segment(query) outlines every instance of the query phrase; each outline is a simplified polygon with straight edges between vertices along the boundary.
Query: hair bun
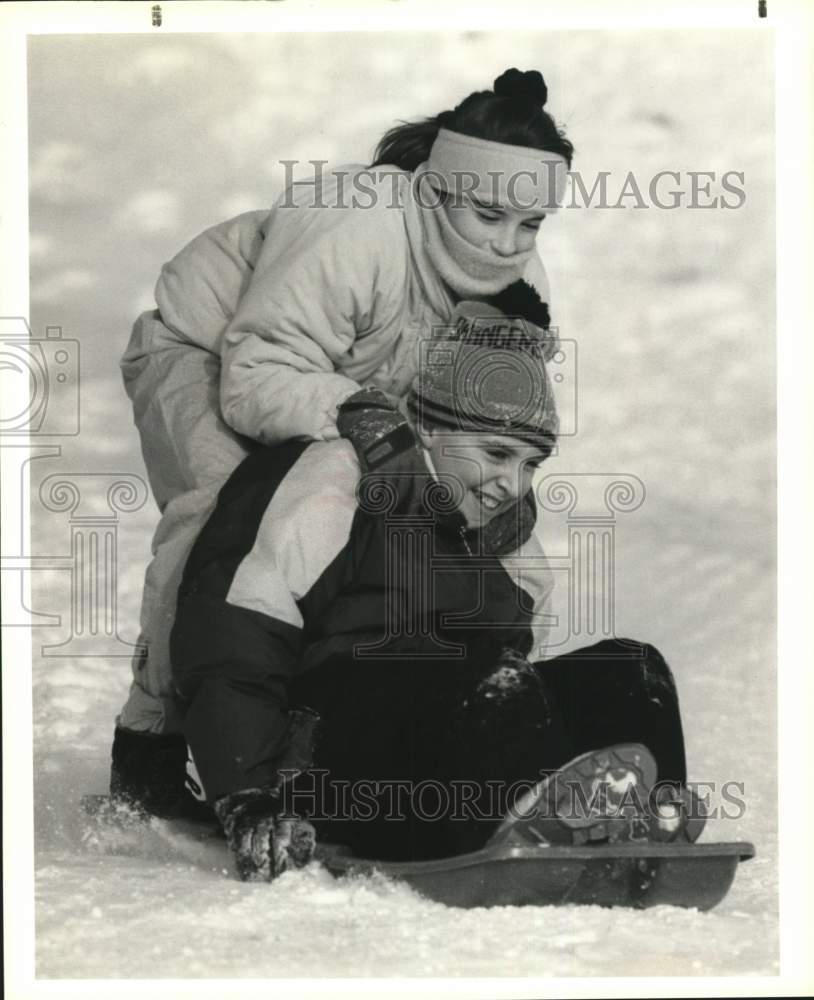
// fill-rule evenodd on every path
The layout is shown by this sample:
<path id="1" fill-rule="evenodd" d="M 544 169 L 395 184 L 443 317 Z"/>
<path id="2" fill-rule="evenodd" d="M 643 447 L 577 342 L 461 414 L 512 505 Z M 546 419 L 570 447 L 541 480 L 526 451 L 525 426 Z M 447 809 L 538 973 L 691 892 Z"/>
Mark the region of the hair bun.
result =
<path id="1" fill-rule="evenodd" d="M 531 101 L 542 107 L 546 104 L 548 94 L 546 85 L 542 74 L 536 70 L 522 71 L 511 67 L 494 81 L 494 93 L 498 96 L 507 98 Z"/>

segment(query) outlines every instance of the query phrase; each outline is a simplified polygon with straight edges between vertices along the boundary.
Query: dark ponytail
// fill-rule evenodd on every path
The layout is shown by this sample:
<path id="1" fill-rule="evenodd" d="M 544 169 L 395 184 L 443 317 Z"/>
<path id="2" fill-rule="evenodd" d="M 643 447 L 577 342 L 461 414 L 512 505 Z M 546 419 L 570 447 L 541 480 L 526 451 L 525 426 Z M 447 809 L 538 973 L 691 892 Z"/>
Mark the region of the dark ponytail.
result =
<path id="1" fill-rule="evenodd" d="M 541 74 L 536 71 L 522 72 L 512 67 L 495 80 L 493 90 L 472 93 L 454 109 L 413 123 L 403 123 L 388 130 L 377 145 L 372 166 L 393 165 L 411 172 L 429 157 L 430 150 L 439 130 L 443 128 L 476 138 L 551 152 L 564 156 L 570 168 L 574 151 L 573 146 L 551 116 L 543 110 L 547 99 L 547 88 Z"/>

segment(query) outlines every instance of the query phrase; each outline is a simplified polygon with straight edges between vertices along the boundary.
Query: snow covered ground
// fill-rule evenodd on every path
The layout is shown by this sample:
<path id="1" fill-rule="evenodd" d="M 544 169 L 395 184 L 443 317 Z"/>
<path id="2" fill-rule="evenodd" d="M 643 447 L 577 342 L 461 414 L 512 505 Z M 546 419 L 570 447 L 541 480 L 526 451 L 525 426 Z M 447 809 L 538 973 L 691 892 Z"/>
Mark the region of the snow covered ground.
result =
<path id="1" fill-rule="evenodd" d="M 62 454 L 31 462 L 33 553 L 54 556 L 69 552 L 69 513 L 45 510 L 38 498 L 39 485 L 51 473 L 144 473 L 116 364 L 135 314 L 150 305 L 157 268 L 197 231 L 239 210 L 267 205 L 281 186 L 280 158 L 364 159 L 392 119 L 433 113 L 513 65 L 545 70 L 554 113 L 567 125 L 584 177 L 611 170 L 617 192 L 630 169 L 647 182 L 658 171 L 743 171 L 746 202 L 737 210 L 580 209 L 547 221 L 542 238 L 561 335 L 579 341 L 579 429 L 544 472 L 610 472 L 637 475 L 648 491 L 641 509 L 617 519 L 615 631 L 655 642 L 673 665 L 682 698 L 691 774 L 698 781 L 742 783 L 745 814 L 711 821 L 705 840 L 753 840 L 759 855 L 741 869 L 725 903 L 706 915 L 664 907 L 642 913 L 571 907 L 453 911 L 375 877 L 336 881 L 316 866 L 267 886 L 244 886 L 223 872 L 226 856 L 156 836 L 133 846 L 131 855 L 102 855 L 83 844 L 79 796 L 105 789 L 113 720 L 130 682 L 127 659 L 42 656 L 39 650 L 69 637 L 70 574 L 63 569 L 32 573 L 33 607 L 63 620 L 34 630 L 35 797 L 38 977 L 50 978 L 421 976 L 771 975 L 777 970 L 777 855 L 775 786 L 773 228 L 772 53 L 764 36 L 727 33 L 481 34 L 350 38 L 214 36 L 36 38 L 30 45 L 32 327 L 58 325 L 81 345 L 82 433 L 59 442 Z M 136 641 L 139 592 L 157 512 L 150 503 L 118 518 L 119 634 Z M 563 553 L 566 543 L 563 517 L 551 515 L 544 526 L 549 552 Z"/>

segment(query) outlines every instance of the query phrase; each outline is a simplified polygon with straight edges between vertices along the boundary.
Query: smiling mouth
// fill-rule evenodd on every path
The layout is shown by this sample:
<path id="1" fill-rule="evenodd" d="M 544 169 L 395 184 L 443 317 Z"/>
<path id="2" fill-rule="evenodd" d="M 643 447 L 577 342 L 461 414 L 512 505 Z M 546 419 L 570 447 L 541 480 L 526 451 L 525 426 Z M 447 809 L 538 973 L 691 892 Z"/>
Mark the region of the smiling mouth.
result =
<path id="1" fill-rule="evenodd" d="M 486 493 L 476 490 L 475 489 L 474 493 L 481 505 L 490 511 L 497 510 L 501 505 L 501 501 Z"/>

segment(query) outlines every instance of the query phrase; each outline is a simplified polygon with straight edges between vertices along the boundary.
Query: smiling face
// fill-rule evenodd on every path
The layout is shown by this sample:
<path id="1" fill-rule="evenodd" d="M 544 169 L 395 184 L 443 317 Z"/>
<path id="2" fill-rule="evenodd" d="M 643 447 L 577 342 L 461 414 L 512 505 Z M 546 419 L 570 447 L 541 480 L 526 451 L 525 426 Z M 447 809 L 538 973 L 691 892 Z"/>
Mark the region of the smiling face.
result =
<path id="1" fill-rule="evenodd" d="M 470 528 L 482 527 L 497 515 L 507 510 L 531 488 L 532 479 L 537 467 L 545 458 L 547 453 L 540 448 L 517 438 L 489 433 L 461 432 L 435 428 L 418 430 L 421 442 L 428 451 L 434 467 L 440 478 L 454 481 L 456 490 L 463 493 L 458 509 Z"/>
<path id="2" fill-rule="evenodd" d="M 493 202 L 482 201 L 471 195 L 460 198 L 446 198 L 443 203 L 443 209 L 453 230 L 464 240 L 480 249 L 494 253 L 497 257 L 508 257 L 514 254 L 530 251 L 534 246 L 537 233 L 545 217 L 545 213 L 538 210 L 525 210 Z"/>

